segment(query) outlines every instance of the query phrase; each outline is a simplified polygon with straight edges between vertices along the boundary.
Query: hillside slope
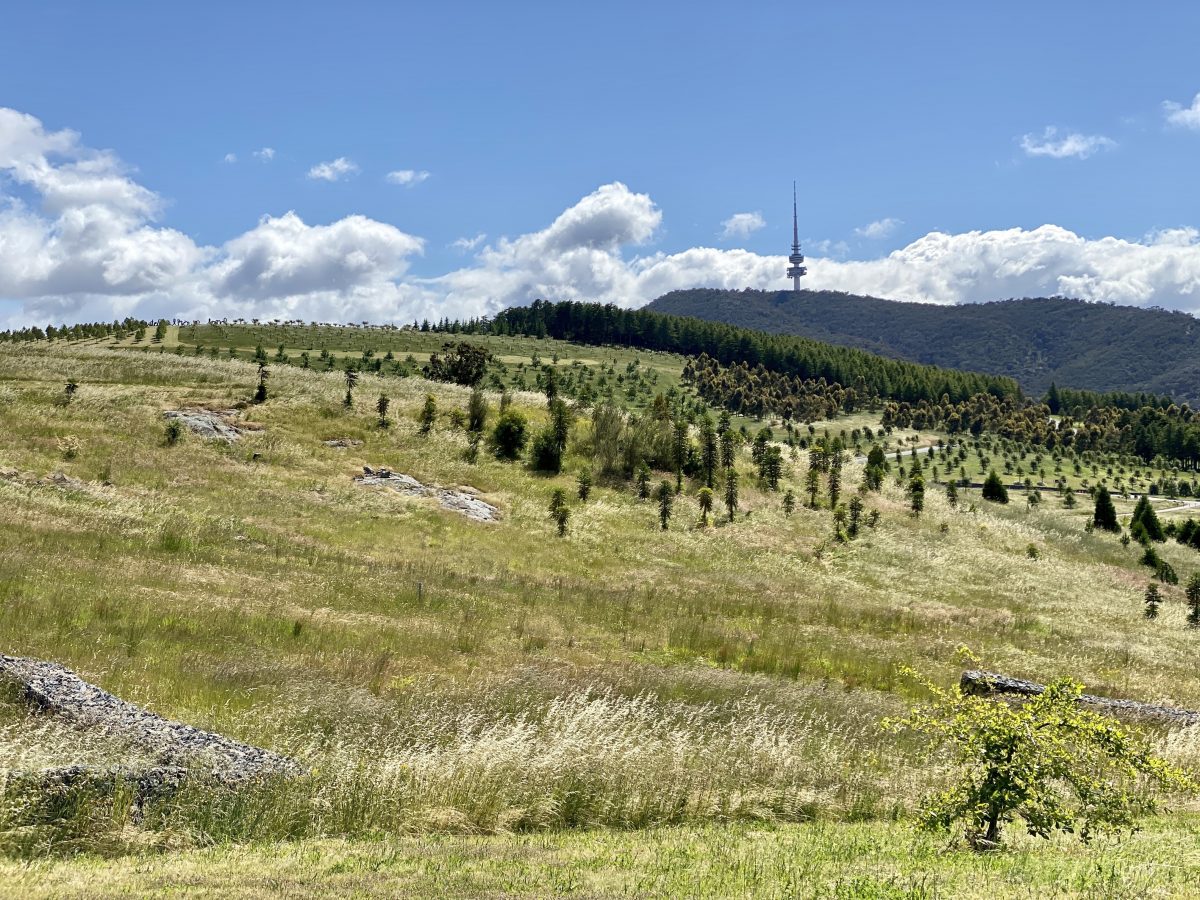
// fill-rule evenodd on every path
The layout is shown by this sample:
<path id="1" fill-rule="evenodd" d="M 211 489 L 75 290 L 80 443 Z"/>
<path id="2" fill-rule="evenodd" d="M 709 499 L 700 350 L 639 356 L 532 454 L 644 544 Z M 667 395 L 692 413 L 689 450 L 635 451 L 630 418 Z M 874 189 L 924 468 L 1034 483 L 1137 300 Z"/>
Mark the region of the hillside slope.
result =
<path id="1" fill-rule="evenodd" d="M 917 362 L 1016 377 L 1027 394 L 1042 395 L 1052 381 L 1061 386 L 1101 391 L 1151 391 L 1195 404 L 1200 398 L 1200 323 L 1189 314 L 1153 309 L 1141 309 L 1057 298 L 1027 299 L 955 306 L 898 302 L 835 292 L 777 291 L 696 289 L 669 293 L 650 303 L 648 310 L 689 316 L 778 333 L 795 334 Z"/>

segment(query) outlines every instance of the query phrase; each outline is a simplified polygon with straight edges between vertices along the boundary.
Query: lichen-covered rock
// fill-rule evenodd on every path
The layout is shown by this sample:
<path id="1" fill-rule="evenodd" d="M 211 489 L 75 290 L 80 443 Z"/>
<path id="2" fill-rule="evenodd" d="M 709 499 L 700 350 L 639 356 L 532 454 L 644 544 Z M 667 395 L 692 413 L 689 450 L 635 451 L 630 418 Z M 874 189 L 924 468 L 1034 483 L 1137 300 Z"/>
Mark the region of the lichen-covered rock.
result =
<path id="1" fill-rule="evenodd" d="M 241 438 L 243 429 L 232 424 L 230 420 L 236 414 L 236 410 L 226 410 L 218 413 L 204 410 L 171 410 L 163 413 L 164 418 L 177 420 L 191 431 L 203 438 L 224 440 L 231 443 Z"/>
<path id="2" fill-rule="evenodd" d="M 479 522 L 494 522 L 499 520 L 500 514 L 498 508 L 462 488 L 452 489 L 426 485 L 409 475 L 393 472 L 386 468 L 373 469 L 363 465 L 363 474 L 354 478 L 361 485 L 386 487 L 410 496 L 435 498 L 443 508 Z"/>
<path id="3" fill-rule="evenodd" d="M 1080 702 L 1099 711 L 1128 718 L 1155 721 L 1178 725 L 1192 725 L 1200 723 L 1200 712 L 1178 708 L 1149 704 L 1131 700 L 1121 700 L 1085 694 L 1079 698 Z M 963 674 L 959 683 L 963 692 L 976 695 L 1001 694 L 1032 696 L 1040 694 L 1045 690 L 1045 686 L 1038 683 L 977 670 L 967 670 Z"/>
<path id="4" fill-rule="evenodd" d="M 302 774 L 303 770 L 295 761 L 278 754 L 165 718 L 119 698 L 85 681 L 70 670 L 58 664 L 32 659 L 0 655 L 0 680 L 14 684 L 21 699 L 43 712 L 60 718 L 76 727 L 107 730 L 153 753 L 165 769 L 178 768 L 198 772 L 230 785 L 262 776 Z"/>

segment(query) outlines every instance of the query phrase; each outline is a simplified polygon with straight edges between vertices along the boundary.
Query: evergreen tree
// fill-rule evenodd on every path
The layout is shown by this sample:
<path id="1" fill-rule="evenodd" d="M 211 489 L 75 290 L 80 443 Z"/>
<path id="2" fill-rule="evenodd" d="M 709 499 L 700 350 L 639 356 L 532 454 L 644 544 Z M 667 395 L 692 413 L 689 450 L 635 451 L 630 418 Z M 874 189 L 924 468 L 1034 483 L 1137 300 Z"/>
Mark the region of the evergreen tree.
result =
<path id="1" fill-rule="evenodd" d="M 656 491 L 655 496 L 659 505 L 659 517 L 662 530 L 667 530 L 671 516 L 674 497 L 674 492 L 669 482 L 663 479 Z"/>
<path id="2" fill-rule="evenodd" d="M 348 364 L 344 374 L 346 386 L 346 393 L 342 404 L 348 409 L 353 407 L 353 391 L 357 384 L 358 380 L 358 371 Z"/>
<path id="3" fill-rule="evenodd" d="M 431 394 L 427 394 L 419 417 L 419 433 L 423 435 L 429 434 L 432 430 L 436 420 L 437 408 L 435 397 Z"/>
<path id="4" fill-rule="evenodd" d="M 1200 627 L 1200 572 L 1194 572 L 1189 578 L 1185 590 L 1185 595 L 1188 607 L 1188 613 L 1187 622 L 1190 627 Z"/>
<path id="5" fill-rule="evenodd" d="M 856 494 L 851 499 L 849 503 L 849 516 L 848 533 L 851 538 L 856 537 L 860 529 L 860 521 L 864 508 L 864 504 L 860 496 Z"/>
<path id="6" fill-rule="evenodd" d="M 1153 619 L 1157 618 L 1159 610 L 1159 606 L 1162 600 L 1158 585 L 1152 582 L 1147 587 L 1144 596 L 1144 602 L 1145 606 L 1144 613 L 1146 619 Z"/>
<path id="7" fill-rule="evenodd" d="M 502 459 L 513 460 L 517 458 L 526 445 L 528 439 L 527 430 L 527 420 L 517 409 L 508 408 L 501 413 L 492 431 L 491 442 L 497 456 Z"/>
<path id="8" fill-rule="evenodd" d="M 1094 527 L 1114 533 L 1119 532 L 1121 528 L 1117 520 L 1117 515 L 1109 491 L 1104 485 L 1100 485 L 1096 493 L 1095 506 L 1092 522 Z"/>
<path id="9" fill-rule="evenodd" d="M 1007 489 L 997 472 L 993 469 L 983 483 L 982 492 L 982 499 L 1004 504 L 1008 503 L 1009 499 Z"/>
<path id="10" fill-rule="evenodd" d="M 727 470 L 726 476 L 724 500 L 728 513 L 729 521 L 732 522 L 738 507 L 738 478 L 736 470 L 732 467 Z"/>
<path id="11" fill-rule="evenodd" d="M 806 489 L 809 496 L 809 504 L 810 508 L 816 509 L 818 504 L 817 500 L 820 488 L 819 470 L 810 467 L 806 474 Z"/>
<path id="12" fill-rule="evenodd" d="M 1129 529 L 1130 533 L 1135 540 L 1144 543 L 1151 541 L 1162 542 L 1166 539 L 1162 526 L 1151 504 L 1148 496 L 1143 494 L 1136 505 L 1131 518 Z"/>
<path id="13" fill-rule="evenodd" d="M 925 483 L 919 469 L 913 472 L 907 491 L 909 496 L 911 510 L 914 516 L 919 516 L 924 507 L 925 493 Z"/>
<path id="14" fill-rule="evenodd" d="M 650 470 L 647 464 L 643 461 L 638 464 L 636 477 L 637 491 L 638 500 L 645 500 L 649 498 L 650 494 Z"/>
<path id="15" fill-rule="evenodd" d="M 269 376 L 269 371 L 265 361 L 260 360 L 258 363 L 258 376 L 257 385 L 253 397 L 254 404 L 260 404 L 266 401 L 267 395 L 266 381 Z"/>
<path id="16" fill-rule="evenodd" d="M 390 400 L 385 394 L 381 394 L 378 399 L 376 404 L 376 408 L 378 416 L 378 425 L 380 429 L 384 429 L 388 428 L 390 424 L 387 415 L 390 405 Z"/>
<path id="17" fill-rule="evenodd" d="M 952 480 L 947 482 L 946 489 L 946 497 L 948 502 L 952 509 L 957 507 L 958 499 L 958 490 L 955 482 Z"/>
<path id="18" fill-rule="evenodd" d="M 785 516 L 790 518 L 794 511 L 795 507 L 795 493 L 789 488 L 783 496 L 782 507 Z"/>
<path id="19" fill-rule="evenodd" d="M 567 503 L 566 491 L 562 488 L 556 488 L 553 492 L 549 508 L 551 518 L 555 521 L 558 535 L 563 538 L 566 534 L 570 513 Z"/>
<path id="20" fill-rule="evenodd" d="M 710 488 L 714 486 L 714 481 L 719 459 L 719 453 L 716 433 L 711 418 L 706 414 L 702 420 L 700 430 L 701 454 L 701 471 L 705 485 Z"/>
<path id="21" fill-rule="evenodd" d="M 708 523 L 708 517 L 711 512 L 713 505 L 713 492 L 711 488 L 704 487 L 699 490 L 697 497 L 701 514 L 701 525 L 707 527 Z"/>
<path id="22" fill-rule="evenodd" d="M 592 474 L 590 469 L 585 467 L 579 473 L 577 477 L 577 490 L 580 501 L 585 502 L 589 499 L 592 485 Z"/>
<path id="23" fill-rule="evenodd" d="M 489 403 L 480 388 L 475 388 L 471 393 L 468 405 L 468 432 L 472 434 L 480 434 L 484 431 L 489 410 Z"/>

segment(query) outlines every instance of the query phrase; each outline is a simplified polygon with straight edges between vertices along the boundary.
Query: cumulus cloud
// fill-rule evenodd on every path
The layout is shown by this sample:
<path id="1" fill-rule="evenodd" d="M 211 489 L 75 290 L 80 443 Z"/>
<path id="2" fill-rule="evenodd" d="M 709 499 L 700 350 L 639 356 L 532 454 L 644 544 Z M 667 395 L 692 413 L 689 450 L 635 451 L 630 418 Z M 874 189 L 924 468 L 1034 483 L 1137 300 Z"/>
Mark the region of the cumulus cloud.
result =
<path id="1" fill-rule="evenodd" d="M 1176 102 L 1170 101 L 1164 101 L 1163 106 L 1166 119 L 1169 124 L 1200 131 L 1200 93 L 1196 94 L 1190 107 L 1186 107 Z"/>
<path id="2" fill-rule="evenodd" d="M 410 187 L 420 183 L 428 179 L 431 173 L 427 171 L 421 170 L 404 169 L 390 172 L 384 177 L 389 183 L 406 187 Z"/>
<path id="3" fill-rule="evenodd" d="M 891 235 L 897 227 L 903 224 L 902 220 L 896 218 L 889 217 L 874 221 L 855 229 L 855 234 L 861 237 L 869 239 L 882 239 Z"/>
<path id="4" fill-rule="evenodd" d="M 257 159 L 264 162 L 268 162 L 274 159 L 276 152 L 272 147 L 264 147 L 254 151 L 252 155 Z"/>
<path id="5" fill-rule="evenodd" d="M 18 301 L 22 309 L 2 327 L 33 322 L 95 320 L 140 316 L 297 318 L 344 321 L 408 322 L 422 318 L 483 316 L 538 298 L 592 300 L 635 308 L 672 289 L 699 287 L 786 289 L 786 257 L 702 246 L 668 253 L 649 246 L 661 229 L 663 214 L 650 197 L 618 182 L 603 185 L 575 202 L 540 230 L 490 241 L 482 234 L 454 242 L 455 248 L 475 253 L 467 264 L 437 277 L 414 277 L 409 262 L 424 251 L 424 240 L 388 224 L 355 214 L 330 223 L 309 224 L 293 211 L 263 217 L 255 227 L 217 246 L 199 246 L 187 235 L 159 224 L 162 198 L 138 183 L 113 154 L 86 148 L 74 132 L 47 130 L 36 118 L 0 108 L 0 300 Z M 1049 223 L 1037 228 L 928 234 L 885 256 L 866 260 L 847 259 L 844 245 L 816 243 L 806 287 L 941 303 L 978 302 L 1013 296 L 1065 295 L 1132 305 L 1155 305 L 1200 313 L 1200 231 L 1194 228 L 1167 229 L 1134 240 L 1115 237 L 1089 239 Z"/>
<path id="6" fill-rule="evenodd" d="M 1088 135 L 1072 132 L 1059 137 L 1058 130 L 1052 126 L 1048 126 L 1041 135 L 1027 134 L 1020 139 L 1020 146 L 1028 157 L 1045 157 L 1057 159 L 1072 158 L 1084 159 L 1099 151 L 1116 147 L 1116 141 L 1102 135 Z"/>
<path id="7" fill-rule="evenodd" d="M 760 212 L 748 212 L 736 213 L 722 222 L 723 230 L 721 235 L 722 239 L 740 238 L 744 239 L 752 233 L 761 229 L 767 224 Z"/>
<path id="8" fill-rule="evenodd" d="M 223 162 L 230 164 L 236 163 L 238 158 L 235 153 L 230 152 L 225 154 L 223 158 Z"/>
<path id="9" fill-rule="evenodd" d="M 333 182 L 354 174 L 359 171 L 359 167 L 353 162 L 345 157 L 339 157 L 331 161 L 316 164 L 306 173 L 309 179 Z"/>

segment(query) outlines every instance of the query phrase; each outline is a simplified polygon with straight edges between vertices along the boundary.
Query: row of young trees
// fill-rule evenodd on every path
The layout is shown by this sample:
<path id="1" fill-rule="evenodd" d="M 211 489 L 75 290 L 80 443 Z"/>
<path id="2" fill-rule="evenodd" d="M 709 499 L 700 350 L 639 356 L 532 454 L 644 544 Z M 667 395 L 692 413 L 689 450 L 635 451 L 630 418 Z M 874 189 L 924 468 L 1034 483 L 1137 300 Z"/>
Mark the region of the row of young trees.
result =
<path id="1" fill-rule="evenodd" d="M 77 323 L 69 326 L 65 324 L 57 326 L 50 324 L 45 327 L 33 326 L 25 328 L 0 331 L 0 343 L 15 343 L 47 340 L 51 342 L 58 340 L 73 341 L 117 336 L 122 339 L 125 335 L 140 332 L 144 334 L 149 323 L 142 320 L 127 317 L 122 320 L 115 320 L 111 322 Z"/>

